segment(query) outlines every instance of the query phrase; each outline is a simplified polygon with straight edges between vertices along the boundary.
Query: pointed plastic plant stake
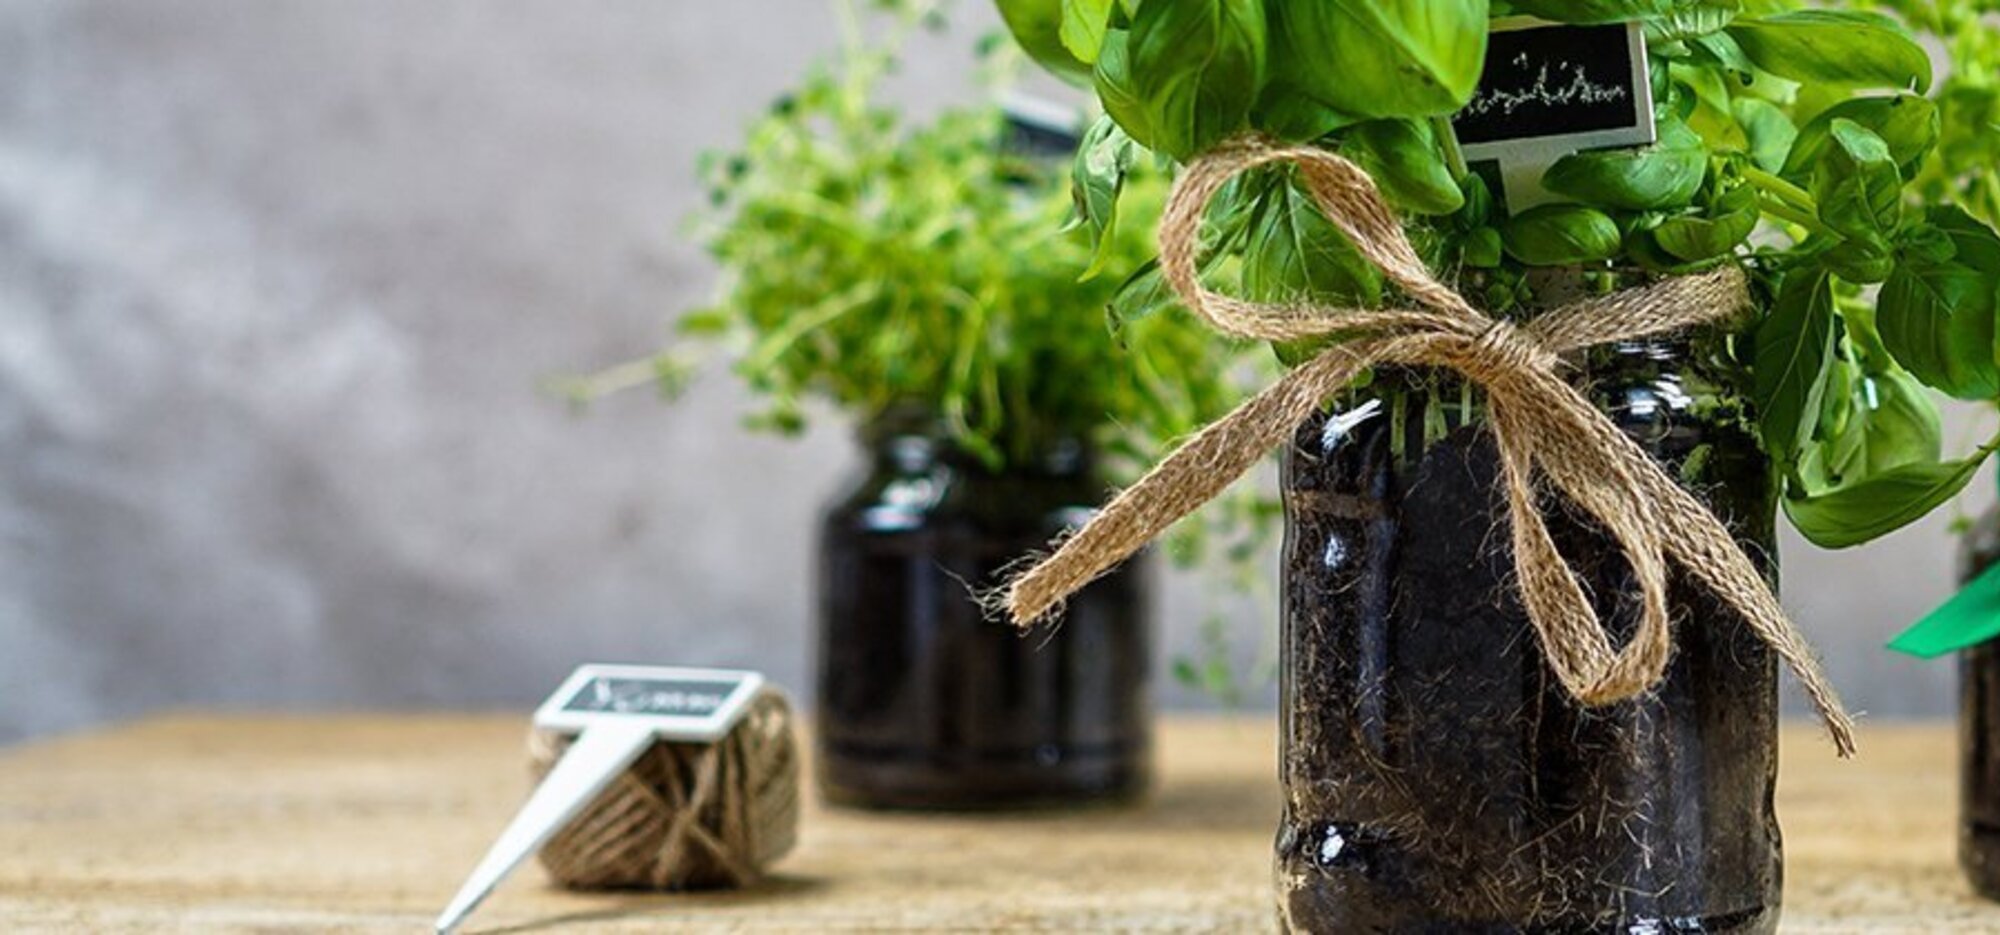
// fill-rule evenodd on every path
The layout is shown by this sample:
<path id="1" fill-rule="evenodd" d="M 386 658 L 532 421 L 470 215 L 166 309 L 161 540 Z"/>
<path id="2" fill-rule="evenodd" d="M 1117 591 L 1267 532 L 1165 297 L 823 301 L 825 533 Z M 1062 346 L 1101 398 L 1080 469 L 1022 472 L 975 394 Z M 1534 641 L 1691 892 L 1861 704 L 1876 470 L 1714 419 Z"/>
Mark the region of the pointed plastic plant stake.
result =
<path id="1" fill-rule="evenodd" d="M 659 740 L 711 743 L 721 740 L 766 684 L 763 675 L 751 671 L 584 664 L 535 712 L 534 723 L 538 728 L 575 732 L 576 738 L 434 923 L 435 933 L 450 935 L 511 871 L 579 814 L 636 759 Z"/>
<path id="2" fill-rule="evenodd" d="M 1887 645 L 1891 650 L 1923 658 L 1931 658 L 1970 648 L 2000 636 L 2000 563 L 1996 563 L 1969 583 L 1956 595 L 1899 635 Z"/>

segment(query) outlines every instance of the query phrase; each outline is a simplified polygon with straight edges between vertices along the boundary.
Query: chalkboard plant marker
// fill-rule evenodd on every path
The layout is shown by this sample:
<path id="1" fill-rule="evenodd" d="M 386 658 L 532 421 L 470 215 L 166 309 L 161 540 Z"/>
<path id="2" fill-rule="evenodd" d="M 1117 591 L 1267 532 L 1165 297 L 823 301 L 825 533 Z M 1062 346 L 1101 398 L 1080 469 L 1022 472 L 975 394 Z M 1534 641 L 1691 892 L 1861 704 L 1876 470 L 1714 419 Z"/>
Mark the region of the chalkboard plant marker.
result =
<path id="1" fill-rule="evenodd" d="M 1107 114 L 1092 138 L 1123 138 L 1177 165 L 1178 179 L 1159 228 L 1160 270 L 1185 311 L 1234 337 L 1269 340 L 1290 372 L 1253 401 L 1195 436 L 1008 588 L 1007 606 L 1025 624 L 1281 446 L 1286 520 L 1279 905 L 1286 926 L 1308 931 L 1774 931 L 1783 858 L 1773 802 L 1778 664 L 1793 668 L 1843 754 L 1852 750 L 1852 723 L 1772 592 L 1776 513 L 1822 547 L 1853 547 L 1908 524 L 1953 497 L 1996 446 L 1946 455 L 1929 393 L 2000 399 L 1995 347 L 2000 241 L 1987 218 L 1952 205 L 1930 55 L 1901 22 L 1878 14 L 1789 3 L 1684 5 L 1512 0 L 1499 22 L 1485 0 L 1075 2 L 997 0 L 1016 29 L 1060 11 L 1059 43 L 1027 46 L 1059 76 L 1085 72 Z"/>
<path id="2" fill-rule="evenodd" d="M 1143 789 L 1150 771 L 1149 659 L 1151 642 L 1145 565 L 1138 563 L 1071 601 L 1063 627 L 1031 640 L 985 612 L 977 598 L 1021 552 L 1076 524 L 1107 486 L 1240 398 L 1240 374 L 1263 363 L 1262 349 L 1217 346 L 1197 323 L 1158 313 L 1165 295 L 1119 297 L 1120 281 L 1150 253 L 1146 207 L 1164 197 L 1165 175 L 1130 163 L 1137 149 L 1121 139 L 1090 139 L 1095 177 L 1116 180 L 1072 206 L 1063 157 L 1078 144 L 1079 118 L 1045 106 L 957 108 L 923 124 L 905 119 L 877 93 L 905 37 L 936 14 L 934 2 L 897 3 L 878 21 L 863 21 L 853 0 L 836 0 L 844 47 L 750 126 L 740 150 L 711 158 L 703 171 L 713 201 L 698 230 L 726 277 L 716 304 L 681 317 L 678 340 L 662 353 L 563 386 L 581 401 L 635 383 L 679 389 L 702 349 L 726 351 L 760 404 L 751 426 L 794 436 L 804 430 L 809 404 L 829 405 L 859 426 L 863 474 L 821 516 L 813 581 L 769 581 L 770 587 L 813 591 L 817 625 L 816 770 L 831 800 L 865 807 L 982 809 L 1126 800 Z M 1117 297 L 1123 324 L 1108 329 L 1101 311 Z M 1127 211 L 1118 224 L 1102 210 L 1122 194 Z M 1145 373 L 1155 389 L 1136 393 L 1131 373 Z M 1059 229 L 1074 210 L 1077 230 Z"/>
<path id="3" fill-rule="evenodd" d="M 1561 157 L 1588 149 L 1646 146 L 1657 142 L 1649 66 L 1642 26 L 1635 22 L 1583 25 L 1552 24 L 1527 16 L 1494 21 L 1479 86 L 1466 106 L 1451 117 L 1451 126 L 1467 163 L 1493 162 L 1498 168 L 1505 207 L 1517 211 L 1559 199 L 1540 184 L 1543 173 Z"/>
<path id="4" fill-rule="evenodd" d="M 587 809 L 631 765 L 660 741 L 715 744 L 727 737 L 745 711 L 767 689 L 762 674 L 747 671 L 625 666 L 587 665 L 577 668 L 538 710 L 533 721 L 538 729 L 573 732 L 576 738 L 479 863 L 433 926 L 439 935 L 454 931 L 515 867 Z"/>

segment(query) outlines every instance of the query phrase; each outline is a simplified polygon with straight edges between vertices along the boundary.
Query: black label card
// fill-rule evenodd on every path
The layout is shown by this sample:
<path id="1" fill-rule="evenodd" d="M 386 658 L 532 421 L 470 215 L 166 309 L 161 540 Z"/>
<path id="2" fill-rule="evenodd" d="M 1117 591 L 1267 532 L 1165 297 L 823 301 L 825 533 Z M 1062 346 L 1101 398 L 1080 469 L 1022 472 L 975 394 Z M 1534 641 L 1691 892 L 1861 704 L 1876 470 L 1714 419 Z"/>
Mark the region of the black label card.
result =
<path id="1" fill-rule="evenodd" d="M 1586 26 L 1555 25 L 1532 20 L 1510 20 L 1495 24 L 1480 84 L 1469 105 L 1453 118 L 1453 125 L 1468 158 L 1508 158 L 1516 153 L 1532 153 L 1536 159 L 1558 151 L 1651 143 L 1654 139 L 1650 87 L 1643 35 L 1637 24 Z"/>
<path id="2" fill-rule="evenodd" d="M 735 678 L 663 678 L 621 677 L 600 675 L 583 684 L 563 705 L 563 711 L 583 713 L 609 713 L 701 718 L 711 716 L 724 705 L 742 680 Z"/>
<path id="3" fill-rule="evenodd" d="M 756 696 L 765 690 L 764 676 L 752 671 L 672 667 L 592 664 L 578 667 L 536 712 L 534 720 L 539 728 L 583 732 L 600 725 L 644 723 L 659 738 L 682 741 L 712 741 L 723 737 Z"/>

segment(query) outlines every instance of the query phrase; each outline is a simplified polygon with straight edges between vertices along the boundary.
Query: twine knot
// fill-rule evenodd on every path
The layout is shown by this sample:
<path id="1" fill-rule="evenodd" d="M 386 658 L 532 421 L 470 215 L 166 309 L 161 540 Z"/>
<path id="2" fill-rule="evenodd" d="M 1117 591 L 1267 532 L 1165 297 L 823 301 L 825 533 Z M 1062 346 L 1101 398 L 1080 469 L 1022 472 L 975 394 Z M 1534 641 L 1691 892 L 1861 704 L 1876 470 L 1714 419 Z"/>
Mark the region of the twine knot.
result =
<path id="1" fill-rule="evenodd" d="M 1723 600 L 1794 671 L 1844 757 L 1853 753 L 1853 725 L 1802 637 L 1783 612 L 1768 583 L 1721 522 L 1560 375 L 1566 352 L 1726 321 L 1750 304 L 1745 275 L 1732 265 L 1560 307 L 1522 324 L 1489 317 L 1431 275 L 1367 173 L 1330 151 L 1247 139 L 1223 146 L 1189 163 L 1175 185 L 1159 229 L 1163 275 L 1189 309 L 1220 331 L 1247 339 L 1289 341 L 1338 335 L 1340 339 L 1177 449 L 1038 564 L 1008 582 L 1005 608 L 1018 625 L 1028 625 L 1231 484 L 1323 403 L 1371 365 L 1447 367 L 1484 389 L 1507 497 L 1518 589 L 1552 671 L 1571 695 L 1586 706 L 1616 703 L 1647 691 L 1663 678 L 1673 650 L 1666 588 L 1670 566 L 1683 569 Z M 1244 172 L 1273 163 L 1289 163 L 1320 210 L 1416 307 L 1384 310 L 1254 303 L 1210 291 L 1199 281 L 1197 257 L 1203 214 L 1222 185 Z M 1615 540 L 1639 587 L 1640 625 L 1623 646 L 1614 646 L 1577 576 L 1554 545 L 1539 502 L 1545 484 L 1590 515 Z"/>
<path id="2" fill-rule="evenodd" d="M 1477 382 L 1490 384 L 1510 373 L 1532 370 L 1553 371 L 1563 363 L 1562 358 L 1548 349 L 1512 322 L 1504 320 L 1495 320 L 1471 340 L 1467 353 L 1454 364 L 1453 369 L 1468 373 L 1476 372 L 1486 376 Z"/>

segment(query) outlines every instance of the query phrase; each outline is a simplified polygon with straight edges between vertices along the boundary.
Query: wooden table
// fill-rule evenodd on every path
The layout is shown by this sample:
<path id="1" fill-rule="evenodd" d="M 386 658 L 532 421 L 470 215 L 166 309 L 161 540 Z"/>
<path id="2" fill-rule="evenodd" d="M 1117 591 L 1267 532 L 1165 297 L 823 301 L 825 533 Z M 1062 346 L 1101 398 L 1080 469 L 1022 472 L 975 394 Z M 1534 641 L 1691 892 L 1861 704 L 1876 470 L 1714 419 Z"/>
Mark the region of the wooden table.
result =
<path id="1" fill-rule="evenodd" d="M 320 718 L 172 717 L 0 751 L 0 928 L 6 931 L 423 930 L 525 793 L 522 717 L 377 716 Z M 474 916 L 469 931 L 996 929 L 1080 930 L 1126 928 L 1241 932 L 1271 928 L 1269 852 L 1277 800 L 1271 719 L 1179 719 L 1162 727 L 1159 791 L 1145 807 L 1063 815 L 958 817 L 865 814 L 807 807 L 800 848 L 764 888 L 727 895 L 596 895 L 553 891 L 536 868 L 524 868 Z M 1954 745 L 1947 727 L 1875 725 L 1864 734 L 1862 759 L 1844 765 L 1803 725 L 1787 732 L 1781 809 L 1788 839 L 1786 932 L 2000 932 L 2000 909 L 1969 896 L 1953 861 Z"/>

